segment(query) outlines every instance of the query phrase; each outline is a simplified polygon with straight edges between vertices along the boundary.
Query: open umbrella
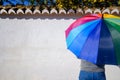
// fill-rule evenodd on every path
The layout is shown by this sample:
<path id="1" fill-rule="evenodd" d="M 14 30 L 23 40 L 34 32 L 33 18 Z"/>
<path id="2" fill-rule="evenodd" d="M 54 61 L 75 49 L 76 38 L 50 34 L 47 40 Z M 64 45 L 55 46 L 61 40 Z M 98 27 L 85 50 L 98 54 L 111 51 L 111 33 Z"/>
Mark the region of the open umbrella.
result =
<path id="1" fill-rule="evenodd" d="M 116 65 L 120 65 L 120 17 L 108 14 L 91 14 L 84 16 L 78 19 L 74 22 L 67 28 L 65 32 L 66 36 L 66 38 L 67 48 L 74 53 L 77 57 L 77 58 L 86 60 L 95 64 L 102 65 L 107 64 Z"/>

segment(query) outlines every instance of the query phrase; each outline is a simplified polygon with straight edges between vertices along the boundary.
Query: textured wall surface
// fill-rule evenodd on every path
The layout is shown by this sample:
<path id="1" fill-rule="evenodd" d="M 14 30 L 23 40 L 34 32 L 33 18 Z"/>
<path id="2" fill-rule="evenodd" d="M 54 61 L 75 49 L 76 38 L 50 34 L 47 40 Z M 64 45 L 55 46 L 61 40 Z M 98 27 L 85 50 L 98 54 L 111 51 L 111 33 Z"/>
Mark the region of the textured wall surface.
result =
<path id="1" fill-rule="evenodd" d="M 75 20 L 75 18 L 71 19 L 67 18 L 46 18 L 48 17 L 40 18 L 20 18 L 22 19 L 16 18 L 11 18 L 4 17 L 0 18 L 0 80 L 78 80 L 78 78 L 80 67 L 80 60 L 77 59 L 71 52 L 66 49 L 65 37 L 64 32 L 67 27 Z M 118 67 L 114 66 L 106 66 L 106 70 L 107 80 L 120 80 L 120 70 Z"/>

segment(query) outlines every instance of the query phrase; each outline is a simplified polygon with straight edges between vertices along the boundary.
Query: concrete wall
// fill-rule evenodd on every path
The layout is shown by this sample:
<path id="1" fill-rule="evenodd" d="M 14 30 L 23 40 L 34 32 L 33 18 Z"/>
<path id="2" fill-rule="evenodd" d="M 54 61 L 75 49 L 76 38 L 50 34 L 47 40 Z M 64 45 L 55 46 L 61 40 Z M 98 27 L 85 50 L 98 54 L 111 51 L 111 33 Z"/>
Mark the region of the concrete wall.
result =
<path id="1" fill-rule="evenodd" d="M 66 49 L 65 37 L 64 32 L 67 27 L 76 19 L 74 18 L 49 18 L 44 16 L 44 19 L 43 17 L 35 18 L 29 17 L 31 18 L 23 18 L 1 17 L 0 20 L 0 80 L 78 80 L 78 78 L 80 67 L 80 60 L 77 59 L 71 52 Z M 118 67 L 114 66 L 106 66 L 106 70 L 107 80 L 120 80 L 120 70 Z"/>

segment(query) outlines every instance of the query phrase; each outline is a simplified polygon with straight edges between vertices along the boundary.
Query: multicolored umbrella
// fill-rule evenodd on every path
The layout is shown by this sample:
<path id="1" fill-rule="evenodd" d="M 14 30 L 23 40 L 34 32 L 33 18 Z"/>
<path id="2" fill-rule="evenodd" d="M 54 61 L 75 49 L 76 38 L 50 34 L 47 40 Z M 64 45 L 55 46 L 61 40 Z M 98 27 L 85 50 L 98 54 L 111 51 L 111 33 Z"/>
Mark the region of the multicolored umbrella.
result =
<path id="1" fill-rule="evenodd" d="M 82 17 L 78 19 L 69 26 L 65 32 L 66 36 L 66 38 L 67 48 L 74 53 L 77 57 L 77 58 L 86 60 L 95 64 L 103 65 L 106 64 L 116 65 L 120 65 L 120 17 L 108 14 L 91 14 Z"/>

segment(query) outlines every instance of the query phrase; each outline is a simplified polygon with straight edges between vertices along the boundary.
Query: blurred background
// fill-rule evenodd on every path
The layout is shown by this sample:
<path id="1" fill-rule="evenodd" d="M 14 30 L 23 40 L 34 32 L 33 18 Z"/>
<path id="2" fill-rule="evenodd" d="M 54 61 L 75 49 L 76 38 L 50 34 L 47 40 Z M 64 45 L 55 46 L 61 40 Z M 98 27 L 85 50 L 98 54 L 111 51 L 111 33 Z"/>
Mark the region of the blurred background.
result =
<path id="1" fill-rule="evenodd" d="M 18 6 L 34 6 L 32 7 L 36 6 L 40 6 L 42 8 L 40 9 L 49 8 L 47 9 L 55 8 L 59 9 L 62 8 L 66 10 L 70 9 L 83 8 L 87 7 L 92 8 L 96 7 L 94 8 L 100 8 L 114 6 L 119 6 L 120 4 L 120 0 L 0 0 L 0 5 L 5 6 L 13 6 L 11 7 Z"/>

